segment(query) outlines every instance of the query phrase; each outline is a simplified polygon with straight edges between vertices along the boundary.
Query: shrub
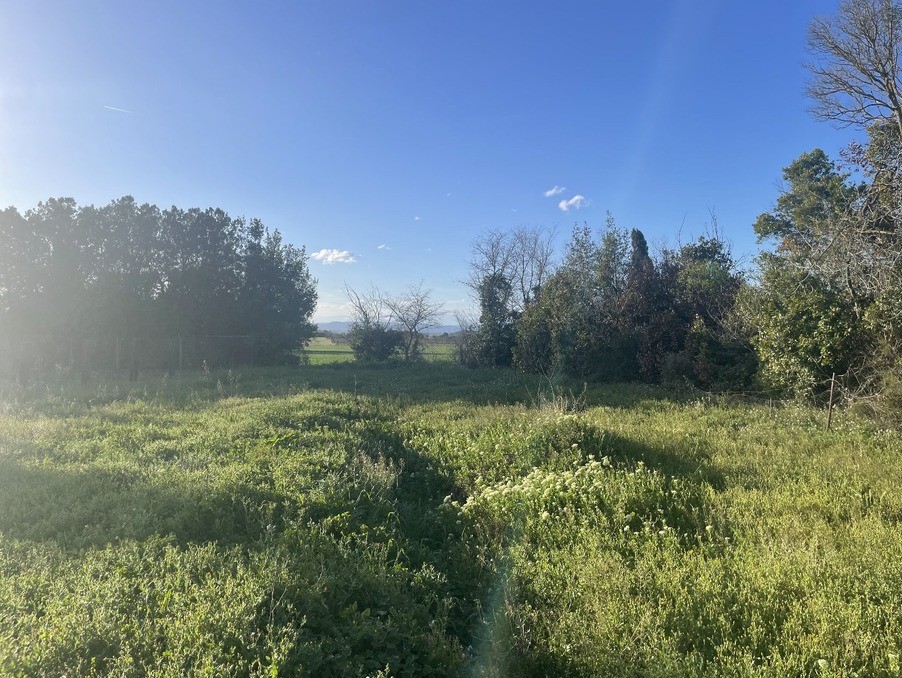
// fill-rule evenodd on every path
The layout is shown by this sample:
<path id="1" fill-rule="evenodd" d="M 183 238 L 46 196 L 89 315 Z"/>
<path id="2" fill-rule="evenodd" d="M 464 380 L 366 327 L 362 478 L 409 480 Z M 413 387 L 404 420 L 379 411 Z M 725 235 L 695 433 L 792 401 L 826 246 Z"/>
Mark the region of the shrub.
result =
<path id="1" fill-rule="evenodd" d="M 377 325 L 367 325 L 355 324 L 350 330 L 350 344 L 356 360 L 360 362 L 381 362 L 387 360 L 399 351 L 403 343 L 403 335 L 400 331 Z"/>

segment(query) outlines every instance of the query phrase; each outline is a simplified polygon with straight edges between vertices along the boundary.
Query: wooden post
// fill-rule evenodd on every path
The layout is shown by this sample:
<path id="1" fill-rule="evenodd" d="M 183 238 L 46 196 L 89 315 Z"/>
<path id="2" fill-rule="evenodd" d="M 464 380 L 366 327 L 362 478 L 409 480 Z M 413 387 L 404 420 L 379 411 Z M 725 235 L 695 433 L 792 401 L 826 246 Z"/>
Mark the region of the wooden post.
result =
<path id="1" fill-rule="evenodd" d="M 178 336 L 179 361 L 179 371 L 181 372 L 183 368 L 183 356 L 182 339 L 179 331 Z"/>
<path id="2" fill-rule="evenodd" d="M 829 431 L 831 427 L 832 419 L 832 412 L 834 395 L 835 383 L 835 371 L 831 378 L 831 385 L 829 397 L 828 408 L 828 418 L 826 428 L 827 431 Z"/>

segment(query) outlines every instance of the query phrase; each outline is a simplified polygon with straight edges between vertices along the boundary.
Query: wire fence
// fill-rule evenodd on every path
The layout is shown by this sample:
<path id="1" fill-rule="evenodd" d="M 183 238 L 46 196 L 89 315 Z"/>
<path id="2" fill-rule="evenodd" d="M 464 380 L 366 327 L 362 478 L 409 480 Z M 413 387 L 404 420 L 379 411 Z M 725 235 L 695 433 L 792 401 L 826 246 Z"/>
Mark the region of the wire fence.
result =
<path id="1" fill-rule="evenodd" d="M 255 364 L 259 347 L 257 338 L 249 335 L 176 335 L 161 336 L 106 336 L 94 337 L 49 335 L 39 335 L 0 338 L 0 376 L 25 379 L 57 369 L 88 372 L 95 371 L 126 371 L 135 376 L 142 371 L 153 370 L 198 369 L 204 367 L 230 367 Z"/>

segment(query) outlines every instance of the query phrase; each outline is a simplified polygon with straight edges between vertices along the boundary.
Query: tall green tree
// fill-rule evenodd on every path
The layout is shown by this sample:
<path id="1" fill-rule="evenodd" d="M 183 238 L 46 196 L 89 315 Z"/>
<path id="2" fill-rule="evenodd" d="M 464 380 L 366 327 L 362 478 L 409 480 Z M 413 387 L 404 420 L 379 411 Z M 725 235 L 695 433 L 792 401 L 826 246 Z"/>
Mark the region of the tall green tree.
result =
<path id="1" fill-rule="evenodd" d="M 306 250 L 285 243 L 278 229 L 271 233 L 259 219 L 252 219 L 243 240 L 243 281 L 238 297 L 238 305 L 241 321 L 240 332 L 253 337 L 256 360 L 266 363 L 292 362 L 295 358 L 294 352 L 313 335 L 315 328 L 309 320 L 317 299 L 314 279 L 308 270 Z"/>
<path id="2" fill-rule="evenodd" d="M 478 365 L 486 367 L 496 367 L 511 366 L 513 359 L 517 314 L 511 310 L 508 303 L 512 294 L 512 285 L 509 279 L 499 272 L 489 275 L 482 280 L 479 289 L 480 312 L 479 323 L 475 338 L 475 348 Z"/>
<path id="3" fill-rule="evenodd" d="M 126 196 L 101 207 L 77 205 L 71 198 L 51 199 L 24 213 L 12 208 L 0 211 L 0 337 L 29 348 L 27 361 L 79 363 L 87 354 L 83 343 L 130 339 L 133 366 L 137 353 L 149 354 L 143 362 L 162 366 L 166 342 L 176 336 L 251 335 L 258 347 L 258 360 L 272 362 L 287 359 L 314 331 L 310 320 L 316 301 L 315 281 L 310 277 L 305 250 L 284 243 L 279 232 L 269 232 L 261 222 L 253 220 L 250 227 L 219 209 L 161 209 Z M 152 344 L 157 346 L 156 355 L 150 356 Z"/>
<path id="4" fill-rule="evenodd" d="M 630 380 L 638 376 L 637 356 L 629 338 L 623 334 L 621 320 L 623 300 L 627 288 L 630 265 L 629 235 L 617 226 L 609 215 L 598 242 L 589 226 L 575 226 L 562 264 L 549 279 L 536 303 L 527 308 L 518 324 L 516 362 L 524 369 L 546 373 L 559 370 L 580 378 L 605 381 Z"/>
<path id="5" fill-rule="evenodd" d="M 873 346 L 864 327 L 864 318 L 874 299 L 872 293 L 860 283 L 855 258 L 862 255 L 860 251 L 848 248 L 852 216 L 857 210 L 866 189 L 850 183 L 848 175 L 841 173 L 823 152 L 818 149 L 800 157 L 783 170 L 785 189 L 771 212 L 761 215 L 756 222 L 755 229 L 760 241 L 776 241 L 776 253 L 764 253 L 759 262 L 761 271 L 755 321 L 759 329 L 754 341 L 766 384 L 801 395 L 811 395 L 823 390 L 834 372 L 845 377 L 852 368 L 860 367 Z M 869 378 L 862 373 L 847 376 L 856 380 Z"/>
<path id="6" fill-rule="evenodd" d="M 715 225 L 714 231 L 676 249 L 665 251 L 660 266 L 661 281 L 668 294 L 672 324 L 670 331 L 672 351 L 664 356 L 662 379 L 667 381 L 686 380 L 705 389 L 730 389 L 743 388 L 751 382 L 756 366 L 749 335 L 735 322 L 734 308 L 745 279 L 739 271 L 728 246 L 720 237 Z"/>

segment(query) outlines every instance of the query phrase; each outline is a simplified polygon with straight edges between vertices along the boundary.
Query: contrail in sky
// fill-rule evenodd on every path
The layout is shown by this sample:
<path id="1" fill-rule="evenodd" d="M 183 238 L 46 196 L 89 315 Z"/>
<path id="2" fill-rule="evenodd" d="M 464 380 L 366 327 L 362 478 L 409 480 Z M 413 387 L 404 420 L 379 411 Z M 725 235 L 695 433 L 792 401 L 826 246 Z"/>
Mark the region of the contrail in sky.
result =
<path id="1" fill-rule="evenodd" d="M 131 113 L 131 111 L 124 109 L 111 106 L 107 105 L 102 106 L 106 109 L 118 112 L 127 113 Z"/>

